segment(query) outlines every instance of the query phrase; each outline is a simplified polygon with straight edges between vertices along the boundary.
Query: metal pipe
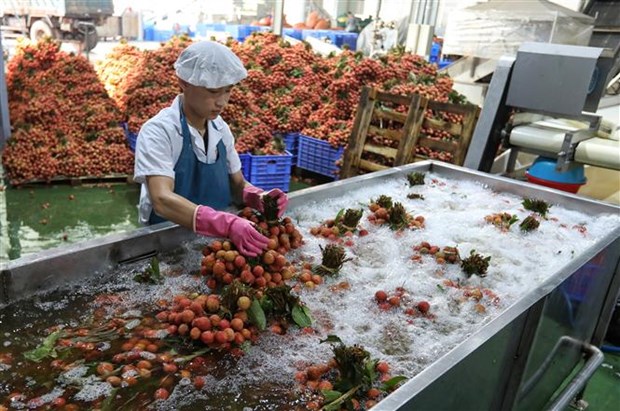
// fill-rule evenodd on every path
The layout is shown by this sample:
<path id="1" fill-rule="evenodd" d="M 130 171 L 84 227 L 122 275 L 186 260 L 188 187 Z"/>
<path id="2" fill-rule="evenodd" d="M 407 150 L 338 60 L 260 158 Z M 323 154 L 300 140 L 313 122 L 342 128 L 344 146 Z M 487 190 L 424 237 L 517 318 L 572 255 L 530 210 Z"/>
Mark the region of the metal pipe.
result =
<path id="1" fill-rule="evenodd" d="M 435 2 L 432 0 L 428 0 L 426 6 L 425 17 L 426 15 L 425 24 L 430 25 L 431 25 L 432 16 L 434 4 Z"/>
<path id="2" fill-rule="evenodd" d="M 282 35 L 283 27 L 283 20 L 284 22 L 283 14 L 284 0 L 275 0 L 274 5 L 274 12 L 273 25 L 272 29 L 274 34 L 278 35 Z"/>
<path id="3" fill-rule="evenodd" d="M 604 357 L 603 353 L 596 347 L 592 345 L 574 340 L 573 343 L 581 343 L 583 352 L 587 355 L 588 359 L 582 370 L 575 376 L 571 382 L 555 401 L 551 405 L 547 410 L 554 411 L 563 411 L 574 397 L 579 393 L 603 361 Z"/>
<path id="4" fill-rule="evenodd" d="M 423 16 L 422 15 L 422 0 L 417 0 L 416 3 L 415 22 L 417 24 L 421 24 Z"/>
<path id="5" fill-rule="evenodd" d="M 434 27 L 436 26 L 438 13 L 439 6 L 440 2 L 438 1 L 430 1 L 431 5 L 430 10 L 431 8 L 428 24 Z"/>
<path id="6" fill-rule="evenodd" d="M 409 13 L 406 24 L 407 28 L 411 25 L 414 20 L 415 16 L 414 15 L 415 11 L 414 10 L 414 6 L 416 2 L 415 0 L 411 0 L 410 2 Z"/>
<path id="7" fill-rule="evenodd" d="M 1 149 L 11 136 L 10 120 L 8 106 L 8 96 L 4 68 L 4 50 L 2 46 L 2 36 L 0 33 L 0 51 L 3 53 L 0 57 L 0 128 L 0 147 Z"/>
<path id="8" fill-rule="evenodd" d="M 524 398 L 539 382 L 544 375 L 555 362 L 556 356 L 561 349 L 566 346 L 579 347 L 583 353 L 587 355 L 588 359 L 582 370 L 578 373 L 564 391 L 554 402 L 550 409 L 562 410 L 568 403 L 580 390 L 603 360 L 603 354 L 597 347 L 566 335 L 560 338 L 537 370 L 524 384 L 519 394 L 519 398 Z M 568 400 L 565 398 L 570 394 Z"/>

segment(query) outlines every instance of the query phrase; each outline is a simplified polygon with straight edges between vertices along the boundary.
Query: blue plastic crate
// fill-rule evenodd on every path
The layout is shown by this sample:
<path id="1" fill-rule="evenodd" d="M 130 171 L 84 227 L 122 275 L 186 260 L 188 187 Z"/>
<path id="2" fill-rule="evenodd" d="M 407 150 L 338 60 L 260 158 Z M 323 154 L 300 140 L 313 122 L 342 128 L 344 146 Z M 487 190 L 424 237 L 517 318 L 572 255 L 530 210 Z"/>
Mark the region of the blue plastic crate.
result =
<path id="1" fill-rule="evenodd" d="M 286 151 L 290 152 L 293 157 L 291 163 L 296 164 L 297 157 L 298 153 L 298 145 L 299 133 L 286 133 L 283 138 L 284 143 L 286 148 Z"/>
<path id="2" fill-rule="evenodd" d="M 358 34 L 356 33 L 351 33 L 338 30 L 302 30 L 302 39 L 304 40 L 308 37 L 313 37 L 318 39 L 332 44 L 336 46 L 342 48 L 345 44 L 352 50 L 356 49 Z"/>
<path id="3" fill-rule="evenodd" d="M 287 152 L 285 154 L 279 155 L 251 155 L 251 171 L 250 173 L 252 177 L 260 175 L 271 174 L 279 174 L 290 173 L 290 170 L 292 157 L 291 153 Z"/>
<path id="4" fill-rule="evenodd" d="M 356 50 L 358 35 L 357 33 L 351 33 L 347 32 L 335 31 L 334 34 L 334 38 L 333 43 L 337 45 L 337 46 L 341 48 L 346 44 L 350 50 L 354 51 Z"/>
<path id="5" fill-rule="evenodd" d="M 143 29 L 143 40 L 146 41 L 154 41 L 155 39 L 155 30 L 154 26 L 148 26 Z"/>
<path id="6" fill-rule="evenodd" d="M 332 147 L 328 142 L 300 134 L 299 139 L 297 166 L 300 168 L 333 178 L 337 180 L 339 168 L 335 163 L 342 157 L 344 151 L 344 147 L 336 148 Z"/>
<path id="7" fill-rule="evenodd" d="M 200 23 L 202 24 L 197 24 L 196 29 L 197 34 L 204 37 L 207 36 L 208 32 L 225 32 L 226 30 L 226 24 L 220 23 Z"/>
<path id="8" fill-rule="evenodd" d="M 241 170 L 244 177 L 247 181 L 250 181 L 251 173 L 251 162 L 252 158 L 251 154 L 247 154 L 245 153 L 243 154 L 239 154 L 239 156 L 241 163 Z"/>
<path id="9" fill-rule="evenodd" d="M 269 31 L 270 27 L 259 26 L 243 25 L 225 25 L 225 31 L 229 33 L 232 37 L 239 41 L 243 41 L 255 31 Z"/>
<path id="10" fill-rule="evenodd" d="M 283 34 L 296 39 L 298 40 L 302 40 L 303 38 L 303 31 L 299 29 L 288 28 L 284 28 L 283 30 Z"/>
<path id="11" fill-rule="evenodd" d="M 291 173 L 290 172 L 283 174 L 273 174 L 263 175 L 257 176 L 252 178 L 250 182 L 251 184 L 264 190 L 269 190 L 277 188 L 285 192 L 289 192 Z"/>
<path id="12" fill-rule="evenodd" d="M 323 38 L 321 37 L 322 33 L 326 32 L 326 30 L 319 30 L 306 29 L 302 30 L 302 40 L 304 40 L 308 37 Z"/>
<path id="13" fill-rule="evenodd" d="M 250 183 L 265 190 L 275 188 L 279 188 L 286 193 L 289 189 L 292 161 L 292 157 L 291 153 L 287 151 L 284 155 L 251 155 L 251 162 Z"/>
<path id="14" fill-rule="evenodd" d="M 450 65 L 453 61 L 443 59 L 445 60 L 440 60 L 437 64 L 439 69 L 442 69 Z"/>
<path id="15" fill-rule="evenodd" d="M 154 29 L 154 34 L 153 41 L 165 42 L 172 38 L 173 34 L 174 36 L 174 31 L 172 30 L 160 30 Z"/>

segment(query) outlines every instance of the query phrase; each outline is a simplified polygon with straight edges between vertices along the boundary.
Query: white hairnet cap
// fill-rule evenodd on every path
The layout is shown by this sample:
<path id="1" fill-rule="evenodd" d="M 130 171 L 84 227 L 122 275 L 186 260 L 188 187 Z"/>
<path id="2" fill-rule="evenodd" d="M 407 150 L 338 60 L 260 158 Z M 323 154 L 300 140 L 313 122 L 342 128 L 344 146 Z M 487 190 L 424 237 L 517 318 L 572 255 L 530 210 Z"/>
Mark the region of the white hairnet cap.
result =
<path id="1" fill-rule="evenodd" d="M 247 72 L 239 58 L 227 47 L 219 43 L 210 41 L 195 42 L 183 50 L 174 65 L 177 76 L 188 83 L 197 86 L 213 89 L 215 89 L 235 84 L 247 77 Z"/>

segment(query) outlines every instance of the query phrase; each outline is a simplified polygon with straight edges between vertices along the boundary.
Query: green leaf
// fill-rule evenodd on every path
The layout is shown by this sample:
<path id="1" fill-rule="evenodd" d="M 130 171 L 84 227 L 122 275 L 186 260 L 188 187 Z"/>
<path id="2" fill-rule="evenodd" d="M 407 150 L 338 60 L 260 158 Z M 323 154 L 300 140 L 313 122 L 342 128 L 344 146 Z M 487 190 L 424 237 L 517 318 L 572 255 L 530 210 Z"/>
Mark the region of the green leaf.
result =
<path id="1" fill-rule="evenodd" d="M 338 336 L 334 335 L 328 335 L 326 339 L 322 340 L 320 340 L 320 343 L 326 343 L 324 342 L 333 343 L 342 343 L 342 341 Z"/>
<path id="2" fill-rule="evenodd" d="M 261 298 L 259 303 L 264 313 L 269 313 L 273 311 L 273 307 L 274 305 L 272 300 L 266 295 L 265 295 Z"/>
<path id="3" fill-rule="evenodd" d="M 321 392 L 325 399 L 325 403 L 330 403 L 336 400 L 343 395 L 342 394 L 342 393 L 338 391 L 330 390 L 322 390 Z"/>
<path id="4" fill-rule="evenodd" d="M 403 376 L 396 376 L 394 377 L 393 377 L 387 381 L 386 381 L 381 385 L 380 390 L 386 392 L 386 391 L 390 391 L 396 387 L 397 385 L 403 381 L 407 380 L 407 377 Z"/>
<path id="5" fill-rule="evenodd" d="M 345 209 L 343 208 L 344 209 L 340 209 L 335 218 L 335 224 L 339 223 L 342 218 L 343 214 L 344 216 Z"/>
<path id="6" fill-rule="evenodd" d="M 110 393 L 110 394 L 104 401 L 101 405 L 101 410 L 104 411 L 113 411 L 117 409 L 117 407 L 113 406 L 113 402 L 116 398 L 116 395 L 119 389 L 117 388 L 113 388 Z"/>
<path id="7" fill-rule="evenodd" d="M 254 299 L 248 311 L 248 317 L 251 322 L 258 327 L 259 330 L 264 330 L 266 327 L 266 318 L 265 313 L 261 305 L 258 301 Z"/>
<path id="8" fill-rule="evenodd" d="M 157 284 L 161 283 L 163 279 L 161 275 L 160 270 L 159 263 L 156 257 L 153 257 L 151 260 L 150 266 L 145 269 L 144 272 L 138 274 L 134 277 L 134 281 L 141 283 L 148 284 Z"/>
<path id="9" fill-rule="evenodd" d="M 365 370 L 364 371 L 368 378 L 371 384 L 376 380 L 377 376 L 376 366 L 378 362 L 378 360 L 369 360 L 365 362 L 364 366 Z"/>
<path id="10" fill-rule="evenodd" d="M 308 306 L 302 305 L 302 309 L 304 313 L 309 319 L 311 322 L 314 321 L 314 320 L 311 314 L 311 310 L 307 307 Z"/>
<path id="11" fill-rule="evenodd" d="M 205 354 L 211 350 L 207 347 L 202 349 L 201 349 L 185 356 L 182 356 L 175 359 L 175 362 L 184 363 L 192 360 L 197 357 L 202 355 Z"/>
<path id="12" fill-rule="evenodd" d="M 322 409 L 324 411 L 337 411 L 342 407 L 340 407 L 342 402 L 338 401 L 333 403 L 324 405 Z"/>
<path id="13" fill-rule="evenodd" d="M 305 306 L 299 304 L 295 304 L 292 309 L 292 317 L 295 323 L 300 327 L 310 327 L 313 320 L 310 314 L 310 310 Z"/>
<path id="14" fill-rule="evenodd" d="M 58 355 L 57 354 L 54 348 L 57 341 L 63 334 L 62 330 L 57 330 L 50 334 L 49 336 L 45 338 L 41 345 L 34 349 L 25 353 L 24 352 L 24 357 L 31 361 L 38 362 L 46 357 L 50 356 L 54 358 Z"/>
<path id="15" fill-rule="evenodd" d="M 160 271 L 159 262 L 157 258 L 156 257 L 152 257 L 150 266 L 154 277 L 159 280 L 160 278 L 161 280 L 161 275 Z"/>
<path id="16" fill-rule="evenodd" d="M 508 223 L 509 226 L 513 225 L 515 223 L 519 220 L 518 216 L 515 214 L 516 215 L 512 215 Z"/>
<path id="17" fill-rule="evenodd" d="M 252 346 L 250 341 L 246 340 L 240 345 L 240 349 L 245 353 L 247 353 L 250 351 L 251 347 Z"/>
<path id="18" fill-rule="evenodd" d="M 356 393 L 360 387 L 359 385 L 350 389 L 345 393 L 333 400 L 329 403 L 324 405 L 323 410 L 328 411 L 336 411 L 340 409 L 341 405 Z"/>

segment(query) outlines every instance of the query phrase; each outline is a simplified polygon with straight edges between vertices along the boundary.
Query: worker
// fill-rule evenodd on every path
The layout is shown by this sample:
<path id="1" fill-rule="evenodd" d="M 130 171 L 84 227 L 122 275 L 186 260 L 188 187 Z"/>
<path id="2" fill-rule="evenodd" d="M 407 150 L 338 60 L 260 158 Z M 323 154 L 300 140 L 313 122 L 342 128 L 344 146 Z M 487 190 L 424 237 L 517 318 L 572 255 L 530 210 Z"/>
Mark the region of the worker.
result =
<path id="1" fill-rule="evenodd" d="M 227 47 L 213 41 L 196 42 L 183 50 L 174 65 L 182 93 L 176 97 L 170 106 L 162 110 L 142 126 L 136 142 L 134 180 L 142 184 L 139 206 L 140 223 L 153 224 L 168 220 L 206 236 L 229 238 L 243 255 L 254 257 L 267 247 L 268 239 L 257 231 L 250 221 L 224 211 L 233 202 L 238 205 L 244 204 L 262 212 L 264 195 L 268 195 L 277 200 L 279 217 L 285 211 L 288 201 L 286 194 L 278 189 L 266 192 L 247 183 L 241 171 L 241 163 L 234 146 L 234 139 L 228 125 L 220 116 L 229 99 L 233 87 L 247 76 L 247 72 L 239 58 Z"/>
<path id="2" fill-rule="evenodd" d="M 350 32 L 359 32 L 359 29 L 357 19 L 354 14 L 350 11 L 347 12 L 347 17 L 345 31 Z"/>

